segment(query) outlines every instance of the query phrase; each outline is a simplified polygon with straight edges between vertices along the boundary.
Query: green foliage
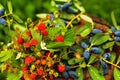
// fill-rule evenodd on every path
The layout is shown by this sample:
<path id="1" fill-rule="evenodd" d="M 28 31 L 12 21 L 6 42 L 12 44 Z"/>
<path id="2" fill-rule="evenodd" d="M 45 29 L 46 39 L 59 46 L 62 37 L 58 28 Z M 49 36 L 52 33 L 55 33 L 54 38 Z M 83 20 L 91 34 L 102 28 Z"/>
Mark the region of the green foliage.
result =
<path id="1" fill-rule="evenodd" d="M 2 62 L 7 61 L 10 57 L 11 59 L 11 57 L 13 54 L 14 50 L 8 50 L 6 51 L 1 51 L 0 54 L 0 62 Z"/>
<path id="2" fill-rule="evenodd" d="M 79 29 L 77 33 L 78 34 L 79 34 L 83 37 L 84 37 L 90 34 L 91 30 L 92 30 L 92 26 L 88 23 L 87 23 Z"/>
<path id="3" fill-rule="evenodd" d="M 77 67 L 76 72 L 79 77 L 79 78 L 75 80 L 83 80 L 84 77 L 83 70 L 82 68 L 78 68 Z"/>
<path id="4" fill-rule="evenodd" d="M 16 72 L 18 73 L 13 73 L 9 72 L 7 75 L 7 79 L 5 80 L 20 80 L 21 76 L 22 76 L 22 72 L 20 71 Z"/>
<path id="5" fill-rule="evenodd" d="M 79 63 L 81 63 L 83 60 L 83 58 L 78 59 L 76 58 L 71 58 L 73 59 L 69 59 L 68 62 L 69 65 L 73 65 Z"/>
<path id="6" fill-rule="evenodd" d="M 105 37 L 103 33 L 98 33 L 100 34 L 95 34 L 97 35 L 93 36 L 92 44 L 95 45 L 100 45 L 106 42 L 111 39 L 109 35 L 105 35 Z"/>
<path id="7" fill-rule="evenodd" d="M 116 68 L 114 68 L 114 73 L 113 71 L 114 76 L 114 80 L 120 80 L 120 70 Z"/>
<path id="8" fill-rule="evenodd" d="M 91 66 L 89 67 L 88 68 L 89 73 L 93 80 L 105 80 L 104 76 L 99 73 L 99 72 L 95 67 Z"/>

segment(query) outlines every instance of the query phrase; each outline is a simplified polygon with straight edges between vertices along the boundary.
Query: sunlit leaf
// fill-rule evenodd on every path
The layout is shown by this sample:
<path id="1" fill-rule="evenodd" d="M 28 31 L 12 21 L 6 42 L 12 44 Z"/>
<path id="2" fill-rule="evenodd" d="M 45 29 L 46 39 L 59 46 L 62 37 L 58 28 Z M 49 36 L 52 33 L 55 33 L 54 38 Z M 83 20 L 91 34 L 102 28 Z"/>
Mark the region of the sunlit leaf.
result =
<path id="1" fill-rule="evenodd" d="M 114 76 L 114 80 L 120 80 L 120 70 L 116 68 L 114 68 L 114 74 L 113 72 Z"/>
<path id="2" fill-rule="evenodd" d="M 13 11 L 11 0 L 7 0 L 7 4 L 9 12 L 12 13 Z"/>
<path id="3" fill-rule="evenodd" d="M 110 62 L 114 62 L 116 58 L 116 54 L 117 53 L 113 52 L 111 54 Z"/>
<path id="4" fill-rule="evenodd" d="M 79 77 L 78 79 L 74 79 L 77 80 L 83 80 L 84 76 L 83 73 L 83 69 L 82 68 L 78 68 L 77 67 L 76 72 Z"/>
<path id="5" fill-rule="evenodd" d="M 99 72 L 95 67 L 91 66 L 87 68 L 89 69 L 88 70 L 90 75 L 93 80 L 105 80 L 104 76 L 99 73 Z"/>
<path id="6" fill-rule="evenodd" d="M 23 21 L 16 15 L 14 14 L 12 15 L 15 20 L 19 23 L 23 23 Z"/>
<path id="7" fill-rule="evenodd" d="M 16 73 L 11 73 L 11 72 L 7 74 L 7 80 L 20 80 L 20 79 L 22 76 L 22 71 L 20 71 Z"/>

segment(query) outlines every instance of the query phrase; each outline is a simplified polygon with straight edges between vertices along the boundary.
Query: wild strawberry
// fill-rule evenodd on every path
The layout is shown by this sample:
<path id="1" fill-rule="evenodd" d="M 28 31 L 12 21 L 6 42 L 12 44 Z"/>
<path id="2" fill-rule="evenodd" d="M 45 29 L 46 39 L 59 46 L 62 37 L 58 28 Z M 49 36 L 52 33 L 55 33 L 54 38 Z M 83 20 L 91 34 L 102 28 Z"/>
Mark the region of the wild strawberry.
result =
<path id="1" fill-rule="evenodd" d="M 28 69 L 25 65 L 23 68 L 22 66 L 22 71 L 27 71 Z"/>
<path id="2" fill-rule="evenodd" d="M 61 36 L 56 36 L 56 42 L 64 42 L 64 38 Z"/>
<path id="3" fill-rule="evenodd" d="M 57 67 L 58 71 L 62 73 L 62 72 L 66 72 L 64 71 L 66 70 L 64 65 L 59 65 L 61 64 L 57 65 Z"/>
<path id="4" fill-rule="evenodd" d="M 33 79 L 37 78 L 36 77 L 36 75 L 37 74 L 34 73 L 30 74 L 30 78 Z"/>
<path id="5" fill-rule="evenodd" d="M 43 36 L 47 36 L 48 35 L 48 31 L 45 29 L 41 31 L 41 32 Z"/>
<path id="6" fill-rule="evenodd" d="M 40 68 L 37 70 L 38 75 L 43 75 L 44 74 L 44 70 Z"/>
<path id="7" fill-rule="evenodd" d="M 48 52 L 47 52 L 44 54 L 48 57 L 52 57 L 52 53 Z"/>
<path id="8" fill-rule="evenodd" d="M 41 64 L 44 65 L 45 65 L 47 61 L 45 60 L 47 59 L 42 59 Z"/>
<path id="9" fill-rule="evenodd" d="M 30 31 L 27 31 L 26 33 L 30 38 L 32 35 Z"/>
<path id="10" fill-rule="evenodd" d="M 30 42 L 27 42 L 24 44 L 25 48 L 30 48 Z"/>
<path id="11" fill-rule="evenodd" d="M 44 23 L 40 23 L 38 27 L 38 31 L 41 31 L 45 29 L 45 24 Z"/>
<path id="12" fill-rule="evenodd" d="M 32 63 L 33 60 L 32 57 L 29 56 L 25 58 L 25 63 L 28 64 Z"/>
<path id="13" fill-rule="evenodd" d="M 38 41 L 34 39 L 31 40 L 31 45 L 36 46 L 38 43 Z"/>
<path id="14" fill-rule="evenodd" d="M 36 64 L 40 64 L 40 62 L 42 61 L 38 60 L 34 63 Z"/>
<path id="15" fill-rule="evenodd" d="M 22 44 L 24 41 L 25 40 L 21 37 L 20 36 L 17 40 L 18 44 Z"/>

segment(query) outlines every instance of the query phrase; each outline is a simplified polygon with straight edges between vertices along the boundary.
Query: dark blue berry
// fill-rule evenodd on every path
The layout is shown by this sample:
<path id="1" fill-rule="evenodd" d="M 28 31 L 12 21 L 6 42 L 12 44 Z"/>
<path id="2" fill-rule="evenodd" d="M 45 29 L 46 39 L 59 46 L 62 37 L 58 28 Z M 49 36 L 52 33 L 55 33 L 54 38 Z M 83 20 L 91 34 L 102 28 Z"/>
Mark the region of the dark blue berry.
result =
<path id="1" fill-rule="evenodd" d="M 58 10 L 60 10 L 65 12 L 74 14 L 76 12 L 69 7 L 72 6 L 72 3 L 65 3 L 61 8 L 61 5 L 58 5 Z"/>
<path id="2" fill-rule="evenodd" d="M 89 46 L 84 42 L 81 42 L 81 47 L 85 49 Z"/>
<path id="3" fill-rule="evenodd" d="M 71 46 L 69 47 L 70 51 L 76 52 L 75 48 Z"/>
<path id="4" fill-rule="evenodd" d="M 92 32 L 93 34 L 97 34 L 103 32 L 102 30 L 98 29 L 93 29 Z"/>
<path id="5" fill-rule="evenodd" d="M 106 53 L 102 56 L 108 60 L 110 59 L 111 55 L 110 53 Z"/>
<path id="6" fill-rule="evenodd" d="M 118 30 L 115 32 L 115 36 L 120 37 L 120 30 Z"/>
<path id="7" fill-rule="evenodd" d="M 93 42 L 92 41 L 92 37 L 89 38 L 89 43 Z"/>
<path id="8" fill-rule="evenodd" d="M 102 67 L 104 74 L 107 74 L 108 72 L 108 65 L 101 59 L 99 59 L 100 65 Z"/>
<path id="9" fill-rule="evenodd" d="M 53 14 L 50 14 L 50 21 L 53 21 L 54 17 Z"/>
<path id="10" fill-rule="evenodd" d="M 66 71 L 70 70 L 70 66 L 66 65 L 65 67 Z"/>
<path id="11" fill-rule="evenodd" d="M 114 34 L 115 31 L 115 27 L 113 26 L 111 26 L 111 29 Z"/>
<path id="12" fill-rule="evenodd" d="M 70 70 L 71 71 L 68 71 L 69 76 L 72 78 L 79 78 L 79 77 L 74 71 Z"/>
<path id="13" fill-rule="evenodd" d="M 120 41 L 120 37 L 115 36 L 114 39 L 114 40 L 119 42 Z"/>
<path id="14" fill-rule="evenodd" d="M 87 63 L 90 57 L 90 52 L 87 50 L 86 50 L 83 55 L 86 63 Z"/>
<path id="15" fill-rule="evenodd" d="M 62 75 L 65 79 L 69 78 L 69 76 L 67 72 L 63 72 Z"/>
<path id="16" fill-rule="evenodd" d="M 62 8 L 62 11 L 66 11 L 71 5 L 72 7 L 72 3 L 65 3 Z"/>
<path id="17" fill-rule="evenodd" d="M 0 24 L 4 25 L 5 27 L 7 25 L 6 20 L 4 18 L 0 18 Z"/>
<path id="18" fill-rule="evenodd" d="M 4 9 L 0 9 L 0 16 L 4 15 Z"/>
<path id="19" fill-rule="evenodd" d="M 103 52 L 97 47 L 92 47 L 91 50 L 93 53 L 98 53 L 99 54 Z"/>

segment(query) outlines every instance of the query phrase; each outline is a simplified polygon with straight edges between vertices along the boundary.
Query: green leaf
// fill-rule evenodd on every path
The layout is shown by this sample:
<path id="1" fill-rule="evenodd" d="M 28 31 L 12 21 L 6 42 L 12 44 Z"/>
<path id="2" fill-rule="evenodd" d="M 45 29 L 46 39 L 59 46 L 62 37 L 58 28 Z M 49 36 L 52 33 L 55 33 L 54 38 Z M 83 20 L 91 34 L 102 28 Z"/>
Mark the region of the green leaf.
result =
<path id="1" fill-rule="evenodd" d="M 60 18 L 67 19 L 65 20 L 70 20 L 74 17 L 76 16 L 74 14 L 70 14 L 68 15 L 67 13 L 63 12 L 61 16 L 60 14 Z"/>
<path id="2" fill-rule="evenodd" d="M 90 75 L 93 80 L 105 80 L 104 76 L 99 73 L 99 72 L 95 67 L 91 66 L 87 68 L 89 69 L 88 70 Z"/>
<path id="3" fill-rule="evenodd" d="M 89 16 L 82 14 L 80 14 L 80 17 L 84 20 L 88 22 L 93 23 L 92 17 L 91 19 Z"/>
<path id="4" fill-rule="evenodd" d="M 9 12 L 12 14 L 13 10 L 11 0 L 7 0 L 7 4 Z"/>
<path id="5" fill-rule="evenodd" d="M 97 60 L 94 60 L 97 58 L 93 55 L 91 55 L 88 63 L 89 64 L 93 63 Z"/>
<path id="6" fill-rule="evenodd" d="M 71 58 L 73 59 L 69 59 L 68 62 L 69 65 L 73 65 L 77 63 L 79 63 L 83 61 L 83 58 L 78 59 L 76 58 Z"/>
<path id="7" fill-rule="evenodd" d="M 14 50 L 7 50 L 5 51 L 1 51 L 0 54 L 0 62 L 2 62 L 7 61 L 10 57 L 11 59 L 11 57 L 13 54 Z"/>
<path id="8" fill-rule="evenodd" d="M 114 80 L 120 80 L 120 73 L 119 69 L 115 68 L 114 69 Z"/>
<path id="9" fill-rule="evenodd" d="M 45 13 L 39 13 L 41 14 L 37 14 L 35 15 L 39 18 L 45 18 L 47 14 Z"/>
<path id="10" fill-rule="evenodd" d="M 23 23 L 23 21 L 16 15 L 14 14 L 12 15 L 15 20 L 19 23 Z"/>
<path id="11" fill-rule="evenodd" d="M 73 30 L 67 30 L 67 33 L 66 31 L 64 38 L 65 36 L 65 42 L 64 43 L 70 46 L 75 43 L 76 37 L 76 36 Z"/>
<path id="12" fill-rule="evenodd" d="M 65 24 L 63 20 L 59 18 L 55 18 L 54 21 L 62 27 L 65 28 Z"/>
<path id="13" fill-rule="evenodd" d="M 70 45 L 68 45 L 63 42 L 49 42 L 51 43 L 47 44 L 47 48 L 50 49 L 55 48 L 53 49 L 60 48 L 68 46 Z"/>
<path id="14" fill-rule="evenodd" d="M 116 57 L 116 53 L 114 52 L 112 52 L 111 55 L 110 62 L 114 63 L 113 62 L 115 61 Z"/>
<path id="15" fill-rule="evenodd" d="M 74 3 L 75 7 L 79 9 L 83 14 L 85 11 L 84 7 L 79 5 L 78 3 Z"/>
<path id="16" fill-rule="evenodd" d="M 117 22 L 115 18 L 114 12 L 112 10 L 111 17 L 112 21 L 114 26 L 117 30 L 120 29 L 120 28 L 117 24 Z"/>
<path id="17" fill-rule="evenodd" d="M 26 29 L 24 26 L 16 23 L 17 24 L 13 24 L 14 29 L 17 30 L 21 30 L 19 31 L 24 32 Z"/>
<path id="18" fill-rule="evenodd" d="M 108 42 L 102 46 L 104 50 L 105 49 L 112 47 L 114 45 L 114 41 L 112 42 Z"/>
<path id="19" fill-rule="evenodd" d="M 75 72 L 76 72 L 79 77 L 79 78 L 75 80 L 83 80 L 84 76 L 83 73 L 83 69 L 79 67 L 80 68 L 77 68 Z"/>
<path id="20" fill-rule="evenodd" d="M 104 43 L 109 40 L 110 40 L 110 36 L 108 35 L 104 36 L 103 33 L 98 33 L 100 34 L 96 34 L 93 38 L 92 43 L 94 45 L 100 45 Z"/>
<path id="21" fill-rule="evenodd" d="M 117 63 L 115 64 L 119 64 L 120 62 L 120 55 L 117 60 Z"/>
<path id="22" fill-rule="evenodd" d="M 85 68 L 86 66 L 86 62 L 82 62 L 80 65 L 80 67 Z"/>
<path id="23" fill-rule="evenodd" d="M 79 34 L 83 37 L 88 36 L 86 35 L 90 34 L 91 30 L 92 30 L 92 26 L 88 23 L 87 23 L 79 29 L 77 33 L 78 34 Z"/>
<path id="24" fill-rule="evenodd" d="M 12 73 L 12 72 L 7 74 L 7 80 L 20 80 L 20 78 L 21 78 L 23 74 L 22 71 L 20 71 L 16 73 Z"/>

